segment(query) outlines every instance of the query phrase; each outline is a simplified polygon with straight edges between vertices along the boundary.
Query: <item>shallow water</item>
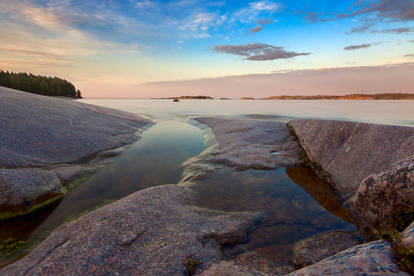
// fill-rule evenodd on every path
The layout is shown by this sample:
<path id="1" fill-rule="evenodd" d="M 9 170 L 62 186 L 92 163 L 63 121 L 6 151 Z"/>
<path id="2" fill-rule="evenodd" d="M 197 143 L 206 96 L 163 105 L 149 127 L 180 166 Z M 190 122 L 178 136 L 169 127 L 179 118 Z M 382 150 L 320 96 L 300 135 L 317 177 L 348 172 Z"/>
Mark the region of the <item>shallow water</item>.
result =
<path id="1" fill-rule="evenodd" d="M 353 214 L 343 207 L 341 199 L 328 184 L 320 179 L 309 167 L 295 167 L 272 170 L 254 170 L 236 171 L 222 165 L 206 178 L 198 181 L 196 185 L 192 185 L 193 193 L 193 204 L 201 207 L 225 211 L 259 212 L 262 216 L 262 222 L 252 234 L 248 242 L 228 250 L 230 256 L 239 255 L 251 251 L 255 252 L 278 265 L 287 266 L 292 265 L 292 248 L 295 242 L 309 237 L 316 234 L 332 230 L 344 230 L 351 231 L 356 229 L 352 223 L 358 223 Z"/>
<path id="2" fill-rule="evenodd" d="M 63 223 L 72 219 L 89 210 L 126 196 L 136 191 L 158 185 L 177 183 L 181 178 L 183 170 L 181 164 L 188 159 L 198 154 L 205 149 L 203 133 L 199 128 L 181 121 L 165 121 L 151 127 L 143 133 L 140 139 L 129 147 L 126 152 L 117 157 L 107 166 L 72 190 L 59 202 L 50 207 L 24 217 L 5 221 L 0 223 L 0 242 L 11 239 L 15 241 L 26 241 L 28 245 L 9 257 L 0 254 L 0 264 L 4 264 L 23 253 L 33 244 L 43 239 L 52 230 Z"/>

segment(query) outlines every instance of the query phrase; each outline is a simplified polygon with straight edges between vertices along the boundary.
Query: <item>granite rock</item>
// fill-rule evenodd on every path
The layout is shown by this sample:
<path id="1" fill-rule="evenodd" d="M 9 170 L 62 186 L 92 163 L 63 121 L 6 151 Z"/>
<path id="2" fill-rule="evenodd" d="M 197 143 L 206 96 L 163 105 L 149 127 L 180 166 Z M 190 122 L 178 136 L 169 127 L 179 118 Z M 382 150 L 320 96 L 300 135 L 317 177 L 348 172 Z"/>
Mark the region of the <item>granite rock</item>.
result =
<path id="1" fill-rule="evenodd" d="M 296 271 L 289 274 L 290 276 L 311 275 L 375 275 L 379 274 L 384 275 L 410 275 L 402 271 L 401 271 L 393 256 L 391 244 L 383 240 L 381 240 L 355 246 L 325 259 L 319 262 Z"/>
<path id="2" fill-rule="evenodd" d="M 244 119 L 209 117 L 195 118 L 195 120 L 200 123 L 210 127 L 215 136 L 217 144 L 215 150 L 209 153 L 209 161 L 220 164 L 223 164 L 238 169 L 274 169 L 302 164 L 303 151 L 293 135 L 290 132 L 285 123 L 267 120 Z"/>
<path id="3" fill-rule="evenodd" d="M 384 231 L 392 229 L 397 229 L 401 231 L 408 225 L 396 225 L 402 221 L 401 217 L 406 213 L 414 213 L 414 154 L 412 156 L 396 163 L 389 169 L 381 173 L 371 175 L 362 181 L 356 194 L 354 200 L 354 207 L 363 218 L 377 231 Z M 405 222 L 410 223 L 411 221 Z"/>
<path id="4" fill-rule="evenodd" d="M 361 240 L 358 234 L 352 232 L 338 231 L 332 231 L 323 233 L 298 242 L 294 245 L 293 252 L 293 262 L 296 267 L 300 268 L 311 265 L 318 262 L 339 252 L 359 244 Z"/>
<path id="5" fill-rule="evenodd" d="M 8 168 L 34 166 L 38 167 L 64 163 L 71 163 L 86 160 L 99 152 L 119 147 L 130 143 L 137 139 L 136 133 L 137 129 L 151 122 L 150 121 L 133 114 L 106 108 L 55 98 L 37 95 L 6 88 L 0 87 L 1 101 L 0 106 L 0 166 Z"/>
<path id="6" fill-rule="evenodd" d="M 298 138 L 309 159 L 336 188 L 342 195 L 346 199 L 351 198 L 358 189 L 359 185 L 363 179 L 374 173 L 379 173 L 388 169 L 394 163 L 400 160 L 408 157 L 414 154 L 414 128 L 410 127 L 393 126 L 343 121 L 303 119 L 290 121 L 288 125 Z"/>
<path id="7" fill-rule="evenodd" d="M 35 169 L 0 169 L 0 218 L 6 218 L 24 214 L 29 212 L 43 204 L 62 197 L 64 195 L 65 191 L 59 178 L 52 172 Z"/>
<path id="8" fill-rule="evenodd" d="M 151 188 L 133 193 L 127 197 L 92 212 L 72 222 L 62 225 L 49 235 L 41 244 L 22 259 L 0 270 L 0 275 L 139 275 L 186 275 L 204 271 L 214 263 L 222 261 L 224 257 L 220 249 L 222 245 L 235 243 L 244 241 L 247 237 L 249 230 L 256 221 L 256 214 L 224 213 L 195 208 L 185 204 L 185 194 L 183 189 L 175 185 L 165 185 Z"/>

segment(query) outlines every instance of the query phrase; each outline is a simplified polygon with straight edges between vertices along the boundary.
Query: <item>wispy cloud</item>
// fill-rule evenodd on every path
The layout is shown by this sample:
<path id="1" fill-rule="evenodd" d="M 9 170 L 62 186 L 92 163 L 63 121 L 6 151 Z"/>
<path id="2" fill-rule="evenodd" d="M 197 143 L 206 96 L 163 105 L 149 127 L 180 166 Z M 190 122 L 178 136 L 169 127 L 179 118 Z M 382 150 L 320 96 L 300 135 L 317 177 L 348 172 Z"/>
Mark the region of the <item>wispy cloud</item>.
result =
<path id="1" fill-rule="evenodd" d="M 259 61 L 263 61 L 281 59 L 289 59 L 298 56 L 304 56 L 312 54 L 310 53 L 301 53 L 297 52 L 287 51 L 282 47 L 267 44 L 259 43 L 252 43 L 254 44 L 236 45 L 218 45 L 214 46 L 213 50 L 218 53 L 222 53 L 235 55 L 244 57 L 245 60 Z"/>
<path id="2" fill-rule="evenodd" d="M 262 20 L 264 19 L 260 19 L 255 22 L 259 25 L 264 25 L 271 24 L 275 23 L 275 21 L 270 19 Z"/>
<path id="3" fill-rule="evenodd" d="M 252 22 L 256 21 L 258 16 L 265 15 L 273 14 L 281 10 L 282 6 L 282 5 L 277 2 L 270 1 L 268 0 L 263 0 L 265 1 L 250 2 L 247 7 L 241 9 L 237 11 L 232 15 L 232 19 L 237 21 L 244 22 Z"/>
<path id="4" fill-rule="evenodd" d="M 400 34 L 405 33 L 414 32 L 414 27 L 400 27 L 402 28 L 398 28 L 382 30 L 379 32 L 386 33 L 391 33 Z"/>
<path id="5" fill-rule="evenodd" d="M 248 31 L 251 33 L 255 33 L 259 32 L 263 30 L 263 27 L 259 26 L 254 28 L 253 28 Z"/>
<path id="6" fill-rule="evenodd" d="M 358 45 L 352 45 L 344 47 L 344 50 L 356 50 L 361 49 L 368 48 L 372 46 L 372 44 L 360 44 Z"/>
<path id="7" fill-rule="evenodd" d="M 341 19 L 358 16 L 365 15 L 371 15 L 375 16 L 377 20 L 385 19 L 389 20 L 400 21 L 407 21 L 414 20 L 414 2 L 411 0 L 355 0 L 353 5 L 348 8 L 349 12 L 337 13 L 333 12 L 329 13 L 321 12 L 308 12 L 305 18 L 309 21 L 314 22 L 323 22 Z"/>

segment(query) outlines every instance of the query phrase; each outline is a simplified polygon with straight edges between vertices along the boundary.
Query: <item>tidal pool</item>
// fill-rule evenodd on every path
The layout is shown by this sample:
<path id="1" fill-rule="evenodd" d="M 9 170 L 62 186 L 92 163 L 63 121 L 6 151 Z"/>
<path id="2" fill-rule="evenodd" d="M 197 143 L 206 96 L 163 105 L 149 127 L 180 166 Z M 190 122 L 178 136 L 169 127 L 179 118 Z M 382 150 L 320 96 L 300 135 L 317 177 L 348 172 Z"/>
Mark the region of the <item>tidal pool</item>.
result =
<path id="1" fill-rule="evenodd" d="M 295 242 L 326 231 L 335 230 L 355 231 L 358 221 L 350 211 L 343 206 L 342 200 L 328 184 L 322 180 L 309 167 L 293 167 L 274 170 L 253 170 L 237 171 L 225 166 L 221 166 L 215 171 L 191 186 L 193 199 L 192 204 L 201 207 L 232 212 L 236 211 L 249 212 L 258 212 L 262 214 L 262 221 L 252 233 L 246 243 L 226 248 L 225 252 L 232 258 L 253 251 L 277 266 L 285 267 L 287 271 L 293 270 L 292 257 L 292 248 Z"/>
<path id="2" fill-rule="evenodd" d="M 70 190 L 62 200 L 48 207 L 26 216 L 0 222 L 0 266 L 3 266 L 22 256 L 35 244 L 44 239 L 54 229 L 60 225 L 77 217 L 83 213 L 126 196 L 132 193 L 152 186 L 177 183 L 181 178 L 183 170 L 181 164 L 188 159 L 197 155 L 205 149 L 203 133 L 199 128 L 182 121 L 163 121 L 151 127 L 142 133 L 141 138 L 133 144 L 121 155 L 113 159 L 111 163 L 83 182 L 78 184 L 74 189 Z"/>

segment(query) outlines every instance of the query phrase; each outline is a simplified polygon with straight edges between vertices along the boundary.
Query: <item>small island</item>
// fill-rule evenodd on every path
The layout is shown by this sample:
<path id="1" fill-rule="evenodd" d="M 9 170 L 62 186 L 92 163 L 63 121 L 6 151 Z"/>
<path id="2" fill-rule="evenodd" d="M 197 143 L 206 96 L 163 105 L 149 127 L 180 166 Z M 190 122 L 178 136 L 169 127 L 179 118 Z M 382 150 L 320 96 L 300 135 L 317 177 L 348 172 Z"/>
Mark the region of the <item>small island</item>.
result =
<path id="1" fill-rule="evenodd" d="M 263 98 L 263 100 L 414 100 L 414 94 L 402 93 L 383 93 L 379 94 L 358 94 L 336 95 L 324 95 L 302 96 L 299 95 L 295 96 L 285 96 L 287 95 L 279 96 L 274 96 Z"/>

